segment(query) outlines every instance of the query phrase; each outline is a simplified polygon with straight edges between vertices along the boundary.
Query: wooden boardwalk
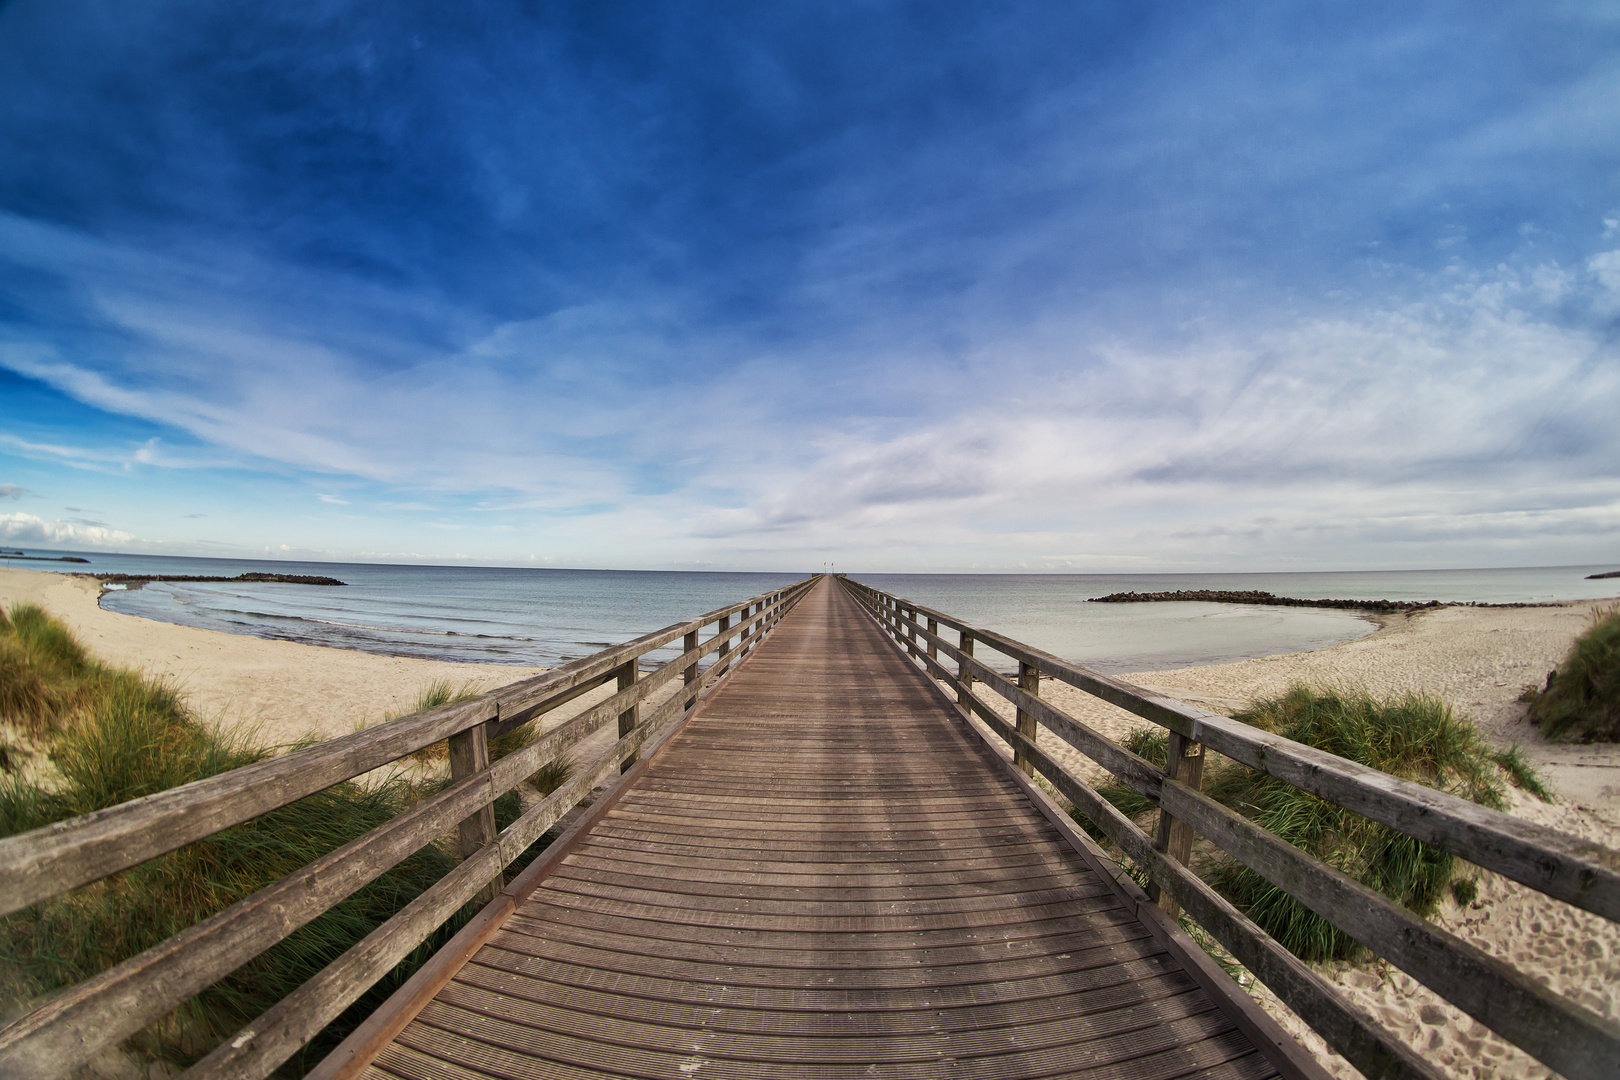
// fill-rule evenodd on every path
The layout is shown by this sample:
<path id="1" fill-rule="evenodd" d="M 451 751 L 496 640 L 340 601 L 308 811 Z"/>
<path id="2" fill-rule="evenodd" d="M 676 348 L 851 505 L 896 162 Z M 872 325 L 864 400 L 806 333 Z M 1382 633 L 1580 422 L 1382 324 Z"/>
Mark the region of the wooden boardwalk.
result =
<path id="1" fill-rule="evenodd" d="M 368 1067 L 370 1077 L 887 1077 L 1264 1077 L 1302 1074 L 1297 1060 L 1272 1048 L 1273 1065 L 1244 1032 L 1268 1034 L 1265 1021 L 1229 981 L 1222 987 L 1119 887 L 1028 797 L 1021 783 L 840 587 L 824 578 L 693 717 L 629 777 L 624 791 L 582 825 L 562 857 L 549 859 L 532 892 Z"/>

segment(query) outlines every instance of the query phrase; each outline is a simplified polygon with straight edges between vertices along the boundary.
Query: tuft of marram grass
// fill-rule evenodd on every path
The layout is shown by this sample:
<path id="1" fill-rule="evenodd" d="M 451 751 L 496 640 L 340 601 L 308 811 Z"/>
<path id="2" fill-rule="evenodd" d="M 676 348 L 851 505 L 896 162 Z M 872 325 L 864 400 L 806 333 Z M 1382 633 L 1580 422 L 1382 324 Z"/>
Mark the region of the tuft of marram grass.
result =
<path id="1" fill-rule="evenodd" d="M 1282 696 L 1257 702 L 1235 717 L 1281 736 L 1499 810 L 1505 796 L 1492 751 L 1471 724 L 1438 699 L 1418 694 L 1382 701 L 1364 693 L 1312 689 L 1298 684 Z M 1426 918 L 1434 913 L 1459 869 L 1454 856 L 1263 774 L 1228 761 L 1206 777 L 1205 793 L 1251 817 L 1261 826 Z M 1228 857 L 1215 865 L 1212 882 L 1285 947 L 1307 961 L 1355 958 L 1362 950 L 1358 943 L 1241 863 Z"/>
<path id="2" fill-rule="evenodd" d="M 54 670 L 63 675 L 76 676 L 84 674 L 92 665 L 87 653 L 66 628 L 35 604 L 15 605 L 9 612 L 9 631 L 26 649 L 33 663 Z"/>
<path id="3" fill-rule="evenodd" d="M 1514 743 L 1506 750 L 1493 753 L 1491 757 L 1493 762 L 1500 767 L 1514 785 L 1528 792 L 1544 802 L 1553 802 L 1553 793 L 1544 783 L 1531 765 L 1524 757 L 1519 744 Z"/>
<path id="4" fill-rule="evenodd" d="M 41 738 L 57 730 L 63 718 L 84 696 L 86 680 L 94 679 L 100 670 L 65 629 L 34 604 L 14 605 L 8 616 L 0 617 L 0 719 L 14 723 L 31 738 Z"/>
<path id="5" fill-rule="evenodd" d="M 1572 643 L 1568 653 L 1550 678 L 1547 689 L 1530 697 L 1529 717 L 1548 738 L 1582 742 L 1620 742 L 1620 605 L 1594 612 L 1591 625 Z"/>
<path id="6" fill-rule="evenodd" d="M 1470 722 L 1434 698 L 1416 695 L 1381 701 L 1363 693 L 1322 690 L 1296 685 L 1283 695 L 1255 702 L 1236 719 L 1365 765 L 1499 809 L 1504 804 L 1503 772 L 1515 784 L 1546 799 L 1546 789 L 1516 748 L 1493 752 Z M 1206 766 L 1203 790 L 1208 795 L 1325 862 L 1427 917 L 1450 890 L 1455 899 L 1470 895 L 1469 880 L 1458 876 L 1461 865 L 1449 854 L 1309 794 L 1282 781 L 1216 756 Z M 1354 958 L 1361 950 L 1356 942 L 1234 858 L 1220 856 L 1204 871 L 1214 885 L 1284 946 L 1307 961 Z M 1129 817 L 1137 818 L 1155 808 L 1149 800 L 1125 784 L 1099 786 L 1098 792 Z M 1139 728 L 1124 740 L 1126 748 L 1162 768 L 1167 754 L 1163 732 Z M 1098 830 L 1081 820 L 1095 838 Z"/>
<path id="7" fill-rule="evenodd" d="M 438 679 L 428 683 L 419 691 L 412 711 L 420 711 L 475 698 L 483 692 L 475 682 L 467 681 L 457 688 L 450 679 Z M 527 724 L 490 740 L 488 748 L 491 761 L 498 760 L 526 746 L 539 737 L 540 732 L 535 724 Z M 448 756 L 448 741 L 441 741 L 413 751 L 410 757 L 420 762 L 429 763 L 445 760 Z M 530 777 L 529 783 L 536 783 L 535 777 Z"/>
<path id="8" fill-rule="evenodd" d="M 457 688 L 449 678 L 432 680 L 420 689 L 412 711 L 421 711 L 451 703 L 467 700 L 477 697 L 480 692 L 476 685 L 469 681 Z"/>
<path id="9" fill-rule="evenodd" d="M 57 683 L 44 677 L 31 662 L 26 649 L 12 634 L 0 633 L 0 717 L 13 722 L 33 737 L 38 737 L 54 726 L 54 722 L 64 709 L 64 689 Z"/>
<path id="10" fill-rule="evenodd" d="M 481 692 L 473 682 L 464 682 L 459 688 L 448 678 L 431 680 L 419 690 L 411 711 L 418 712 L 448 704 L 473 699 Z M 414 751 L 409 757 L 424 763 L 445 760 L 448 755 L 448 742 L 441 741 Z M 492 759 L 496 756 L 491 745 Z"/>

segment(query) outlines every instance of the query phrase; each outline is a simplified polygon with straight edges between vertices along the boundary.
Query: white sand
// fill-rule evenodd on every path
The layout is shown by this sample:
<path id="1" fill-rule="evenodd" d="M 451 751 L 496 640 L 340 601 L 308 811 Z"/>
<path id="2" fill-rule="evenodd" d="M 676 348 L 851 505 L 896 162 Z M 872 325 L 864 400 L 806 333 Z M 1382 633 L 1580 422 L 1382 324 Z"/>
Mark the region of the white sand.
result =
<path id="1" fill-rule="evenodd" d="M 1391 619 L 1374 635 L 1327 649 L 1204 667 L 1126 676 L 1132 681 L 1217 711 L 1230 711 L 1256 696 L 1280 693 L 1295 681 L 1365 689 L 1379 695 L 1417 690 L 1439 696 L 1476 721 L 1488 738 L 1501 745 L 1518 741 L 1561 797 L 1551 807 L 1514 791 L 1511 812 L 1620 850 L 1620 747 L 1551 746 L 1522 721 L 1524 707 L 1515 701 L 1525 684 L 1540 684 L 1599 604 L 1513 609 L 1451 608 Z M 440 678 L 490 687 L 543 670 L 394 658 L 187 628 L 101 610 L 95 582 L 48 573 L 0 568 L 0 604 L 36 602 L 64 621 L 98 658 L 168 679 L 181 688 L 201 715 L 219 724 L 255 724 L 264 743 L 334 737 L 408 709 L 422 685 Z M 1438 919 L 1466 939 L 1612 1020 L 1620 1020 L 1620 926 L 1486 873 L 1477 902 L 1462 911 L 1449 904 Z M 1332 965 L 1323 973 L 1431 1061 L 1458 1077 L 1546 1077 L 1551 1072 L 1386 964 Z M 1117 739 L 1142 721 L 1070 688 L 1043 681 L 1042 695 Z M 1358 1075 L 1261 987 L 1254 993 L 1282 1023 L 1343 1077 Z M 1080 775 L 1097 776 L 1097 768 L 1070 751 L 1061 755 Z"/>

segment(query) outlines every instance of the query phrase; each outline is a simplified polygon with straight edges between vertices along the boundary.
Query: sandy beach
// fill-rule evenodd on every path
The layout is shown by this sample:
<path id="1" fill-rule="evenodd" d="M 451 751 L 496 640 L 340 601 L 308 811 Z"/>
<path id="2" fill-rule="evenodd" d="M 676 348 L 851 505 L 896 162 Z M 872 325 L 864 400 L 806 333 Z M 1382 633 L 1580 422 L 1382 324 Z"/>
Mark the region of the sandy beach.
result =
<path id="1" fill-rule="evenodd" d="M 100 585 L 90 578 L 0 567 L 0 604 L 36 603 L 65 623 L 86 647 L 101 661 L 140 670 L 180 688 L 198 715 L 222 727 L 250 726 L 261 744 L 282 745 L 306 738 L 327 739 L 410 710 L 421 688 L 440 678 L 485 689 L 527 677 L 545 668 L 470 664 L 392 657 L 202 630 L 109 612 L 99 606 Z"/>
<path id="2" fill-rule="evenodd" d="M 1416 691 L 1437 695 L 1471 718 L 1494 744 L 1518 743 L 1560 797 L 1551 806 L 1512 790 L 1511 812 L 1620 850 L 1620 746 L 1574 747 L 1549 744 L 1523 720 L 1524 706 L 1516 700 L 1526 684 L 1540 684 L 1596 609 L 1613 601 L 1522 608 L 1451 608 L 1388 618 L 1376 633 L 1332 648 L 1217 665 L 1126 676 L 1130 681 L 1227 713 L 1256 697 L 1279 693 L 1295 682 L 1368 690 L 1378 695 Z M 96 657 L 168 680 L 181 689 L 201 716 L 221 726 L 251 725 L 262 743 L 333 737 L 408 710 L 423 685 L 440 678 L 489 688 L 542 670 L 393 658 L 181 627 L 103 611 L 92 579 L 5 568 L 0 571 L 0 604 L 37 603 L 67 624 Z M 1454 932 L 1612 1020 L 1620 1020 L 1620 926 L 1486 873 L 1477 901 L 1463 909 L 1449 903 L 1438 918 Z M 1547 1077 L 1551 1072 L 1386 964 L 1333 964 L 1323 972 L 1364 1008 L 1380 1017 L 1415 1049 L 1456 1077 Z M 1044 681 L 1042 695 L 1117 739 L 1142 721 L 1070 688 Z M 1340 1076 L 1358 1075 L 1260 987 L 1254 993 Z M 1059 753 L 1077 773 L 1096 777 L 1099 770 L 1073 752 Z"/>

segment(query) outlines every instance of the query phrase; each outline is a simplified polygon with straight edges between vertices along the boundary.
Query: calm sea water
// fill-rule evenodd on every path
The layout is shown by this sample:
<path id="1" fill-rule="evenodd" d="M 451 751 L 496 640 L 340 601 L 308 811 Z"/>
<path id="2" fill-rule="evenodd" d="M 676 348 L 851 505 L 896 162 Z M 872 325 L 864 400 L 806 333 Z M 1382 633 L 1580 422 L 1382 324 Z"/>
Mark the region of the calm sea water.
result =
<path id="1" fill-rule="evenodd" d="M 107 592 L 101 602 L 109 610 L 191 626 L 394 655 L 488 663 L 552 665 L 800 579 L 804 574 L 661 572 L 316 563 L 73 553 L 92 559 L 91 565 L 14 562 L 17 567 L 55 571 L 230 575 L 254 571 L 332 576 L 348 583 L 344 588 L 238 583 L 154 583 L 137 590 Z M 1189 589 L 1259 589 L 1294 597 L 1505 602 L 1567 600 L 1620 595 L 1620 580 L 1584 580 L 1610 566 L 1472 570 L 1261 574 L 974 575 L 852 575 L 866 583 L 1002 632 L 1074 661 L 1112 672 L 1163 669 L 1326 647 L 1369 633 L 1374 624 L 1348 612 L 1199 603 L 1107 605 L 1085 601 L 1111 592 Z"/>

